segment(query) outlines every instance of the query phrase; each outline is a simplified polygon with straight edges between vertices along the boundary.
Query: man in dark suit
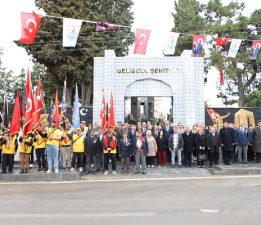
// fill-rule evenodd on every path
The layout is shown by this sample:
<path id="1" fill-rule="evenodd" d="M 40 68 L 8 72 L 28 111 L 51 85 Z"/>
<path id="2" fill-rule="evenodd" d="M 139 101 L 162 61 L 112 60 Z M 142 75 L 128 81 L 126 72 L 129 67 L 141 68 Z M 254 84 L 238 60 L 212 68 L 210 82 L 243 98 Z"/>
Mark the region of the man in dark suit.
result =
<path id="1" fill-rule="evenodd" d="M 207 136 L 207 146 L 209 153 L 209 163 L 210 167 L 213 167 L 213 162 L 215 165 L 218 164 L 219 158 L 219 150 L 221 145 L 220 144 L 220 138 L 217 132 L 215 127 L 211 127 Z"/>
<path id="2" fill-rule="evenodd" d="M 128 137 L 132 140 L 131 141 L 136 137 L 136 132 L 137 130 L 136 125 L 131 125 L 131 129 L 129 129 L 128 133 Z"/>
<path id="3" fill-rule="evenodd" d="M 195 138 L 193 133 L 191 132 L 189 127 L 185 127 L 185 131 L 182 135 L 182 136 L 184 143 L 184 151 L 183 149 L 184 155 L 184 163 L 187 168 L 187 166 L 191 167 L 192 159 L 193 148 L 194 150 L 195 148 Z"/>
<path id="4" fill-rule="evenodd" d="M 232 154 L 234 149 L 235 141 L 235 130 L 229 127 L 228 126 L 228 122 L 224 122 L 224 126 L 220 131 L 220 139 L 221 145 L 223 152 L 223 156 L 224 164 L 227 165 L 231 165 Z"/>
<path id="5" fill-rule="evenodd" d="M 147 125 L 145 121 L 144 123 L 143 121 L 141 130 L 142 132 L 142 136 L 145 137 L 146 135 L 147 129 Z"/>
<path id="6" fill-rule="evenodd" d="M 162 129 L 166 138 L 169 139 L 170 136 L 173 132 L 173 128 L 174 127 L 170 126 L 170 122 L 171 121 L 167 120 L 166 119 L 165 124 Z"/>

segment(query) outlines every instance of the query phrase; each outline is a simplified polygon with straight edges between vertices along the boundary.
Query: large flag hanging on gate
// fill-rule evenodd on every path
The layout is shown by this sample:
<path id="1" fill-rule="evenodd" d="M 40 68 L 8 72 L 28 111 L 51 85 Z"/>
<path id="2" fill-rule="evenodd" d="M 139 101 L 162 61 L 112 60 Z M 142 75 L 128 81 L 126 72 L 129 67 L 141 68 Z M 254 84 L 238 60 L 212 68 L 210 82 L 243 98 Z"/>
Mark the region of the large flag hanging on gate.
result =
<path id="1" fill-rule="evenodd" d="M 204 35 L 194 35 L 193 38 L 192 52 L 192 56 L 195 57 L 199 57 L 203 50 L 203 45 L 206 38 L 206 36 Z"/>
<path id="2" fill-rule="evenodd" d="M 232 39 L 229 50 L 228 55 L 228 57 L 235 58 L 236 58 L 236 56 L 242 41 L 241 39 Z"/>
<path id="3" fill-rule="evenodd" d="M 76 45 L 79 34 L 81 28 L 82 22 L 82 20 L 74 19 L 64 18 L 63 21 L 63 47 L 75 47 Z"/>
<path id="4" fill-rule="evenodd" d="M 20 132 L 21 128 L 21 120 L 22 116 L 21 107 L 21 98 L 20 93 L 18 90 L 17 94 L 13 111 L 12 119 L 10 125 L 10 135 L 12 136 Z"/>
<path id="5" fill-rule="evenodd" d="M 55 101 L 53 107 L 53 112 L 52 119 L 55 123 L 57 128 L 58 127 L 60 126 L 60 118 L 59 107 L 58 92 L 58 88 L 57 88 L 55 97 Z"/>
<path id="6" fill-rule="evenodd" d="M 72 120 L 72 126 L 75 130 L 76 129 L 80 127 L 80 117 L 79 106 L 80 102 L 79 104 L 78 89 L 77 85 L 76 83 L 76 88 L 75 92 L 74 103 L 73 113 Z"/>
<path id="7" fill-rule="evenodd" d="M 114 103 L 112 93 L 110 97 L 110 102 L 108 106 L 108 129 L 114 129 L 115 127 L 115 122 L 114 107 Z"/>
<path id="8" fill-rule="evenodd" d="M 30 44 L 34 43 L 35 37 L 37 34 L 41 21 L 42 15 L 37 14 L 35 13 L 31 13 L 21 12 L 21 34 L 20 43 L 26 44 Z"/>
<path id="9" fill-rule="evenodd" d="M 33 121 L 33 114 L 35 111 L 34 97 L 33 94 L 31 80 L 31 75 L 29 69 L 28 70 L 26 79 L 26 83 L 25 87 L 26 91 L 26 104 L 25 115 L 23 133 L 24 131 L 24 136 L 26 136 L 28 132 L 32 131 L 32 130 L 34 126 Z"/>
<path id="10" fill-rule="evenodd" d="M 252 43 L 252 45 L 250 53 L 250 59 L 252 60 L 256 60 L 260 50 L 261 46 L 261 40 L 254 40 Z"/>
<path id="11" fill-rule="evenodd" d="M 151 30 L 141 29 L 136 29 L 135 44 L 134 50 L 134 54 L 140 54 L 145 55 L 148 43 L 150 36 Z"/>
<path id="12" fill-rule="evenodd" d="M 174 55 L 177 42 L 178 39 L 180 34 L 179 33 L 171 32 L 168 35 L 168 36 L 165 47 L 164 48 L 164 55 Z"/>

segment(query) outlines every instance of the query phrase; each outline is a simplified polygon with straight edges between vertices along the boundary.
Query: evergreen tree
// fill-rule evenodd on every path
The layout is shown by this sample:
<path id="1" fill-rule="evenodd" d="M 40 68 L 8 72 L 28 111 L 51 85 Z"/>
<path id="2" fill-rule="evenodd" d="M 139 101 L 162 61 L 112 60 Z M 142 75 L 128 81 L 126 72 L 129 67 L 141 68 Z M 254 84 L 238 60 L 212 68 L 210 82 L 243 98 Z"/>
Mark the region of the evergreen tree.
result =
<path id="1" fill-rule="evenodd" d="M 43 78 L 47 80 L 53 89 L 57 86 L 62 89 L 64 79 L 66 78 L 69 97 L 69 104 L 72 103 L 72 90 L 76 82 L 81 85 L 81 89 L 80 94 L 83 106 L 91 104 L 92 91 L 93 87 L 93 58 L 103 56 L 105 49 L 114 49 L 117 56 L 122 56 L 127 55 L 129 46 L 133 43 L 134 36 L 130 29 L 122 28 L 113 31 L 95 32 L 95 24 L 83 23 L 76 46 L 75 48 L 63 48 L 62 43 L 62 30 L 63 20 L 57 18 L 43 17 L 39 31 L 35 40 L 35 44 L 31 45 L 23 45 L 28 53 L 32 55 L 35 61 L 46 66 L 46 76 Z M 79 19 L 84 19 L 94 21 L 104 20 L 116 24 L 121 24 L 129 26 L 133 23 L 133 13 L 130 11 L 133 4 L 132 0 L 122 0 L 118 1 L 112 0 L 65 0 L 61 1 L 53 0 L 46 1 L 42 0 L 35 0 L 36 6 L 44 10 L 48 15 Z"/>

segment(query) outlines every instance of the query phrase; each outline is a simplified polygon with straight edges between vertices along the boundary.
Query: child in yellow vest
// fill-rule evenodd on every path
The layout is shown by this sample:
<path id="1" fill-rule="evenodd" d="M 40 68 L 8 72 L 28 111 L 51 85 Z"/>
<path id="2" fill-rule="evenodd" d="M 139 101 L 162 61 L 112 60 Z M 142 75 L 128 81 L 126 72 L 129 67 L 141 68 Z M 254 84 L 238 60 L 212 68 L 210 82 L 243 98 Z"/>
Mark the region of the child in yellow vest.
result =
<path id="1" fill-rule="evenodd" d="M 83 170 L 83 164 L 84 146 L 84 137 L 80 128 L 77 128 L 76 132 L 77 133 L 73 135 L 73 152 L 72 163 L 71 171 L 72 173 L 75 168 L 76 162 L 77 159 L 77 165 L 79 165 L 79 172 L 82 172 Z"/>
<path id="2" fill-rule="evenodd" d="M 2 174 L 6 174 L 7 172 L 7 168 L 8 166 L 8 171 L 9 173 L 13 173 L 14 157 L 15 152 L 16 154 L 17 148 L 17 135 L 13 135 L 11 138 L 10 135 L 7 131 L 4 135 L 3 133 L 2 144 Z"/>
<path id="3" fill-rule="evenodd" d="M 46 126 L 45 126 L 39 130 L 36 134 L 34 141 L 35 151 L 37 159 L 38 167 L 38 172 L 40 172 L 46 169 L 47 165 L 46 164 L 46 159 L 45 155 L 47 135 L 46 130 L 45 132 Z"/>
<path id="4" fill-rule="evenodd" d="M 34 140 L 34 134 L 31 132 L 24 137 L 19 139 L 19 149 L 20 163 L 20 167 L 21 169 L 20 174 L 28 173 L 29 165 L 29 158 L 32 151 L 32 148 Z"/>

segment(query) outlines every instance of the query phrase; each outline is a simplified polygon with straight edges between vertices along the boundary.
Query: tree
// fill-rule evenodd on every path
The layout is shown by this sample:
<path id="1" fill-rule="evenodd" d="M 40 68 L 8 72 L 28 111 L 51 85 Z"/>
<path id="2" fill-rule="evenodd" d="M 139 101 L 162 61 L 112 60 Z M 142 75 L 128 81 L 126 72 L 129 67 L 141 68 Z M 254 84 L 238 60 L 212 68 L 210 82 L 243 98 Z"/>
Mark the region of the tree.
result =
<path id="1" fill-rule="evenodd" d="M 180 1 L 175 1 L 175 8 L 174 6 L 175 13 L 172 13 L 172 14 L 174 21 L 174 28 L 171 30 L 174 32 L 182 33 L 179 38 L 176 48 L 175 55 L 179 56 L 185 49 L 191 49 L 192 47 L 192 41 L 193 33 L 197 34 L 204 25 L 204 20 L 200 15 L 203 9 L 199 2 L 195 0 L 178 0 Z"/>
<path id="2" fill-rule="evenodd" d="M 248 107 L 261 107 L 261 89 L 259 86 L 259 89 L 255 91 L 248 95 L 246 99 L 246 103 L 245 106 Z"/>
<path id="3" fill-rule="evenodd" d="M 176 51 L 176 55 L 180 55 L 184 49 L 191 49 L 192 43 L 192 35 L 197 33 L 200 34 L 212 34 L 212 39 L 208 43 L 210 53 L 205 55 L 205 72 L 207 73 L 210 68 L 214 67 L 219 70 L 222 65 L 225 76 L 226 76 L 227 88 L 220 89 L 220 94 L 217 96 L 223 98 L 227 104 L 237 103 L 241 107 L 245 105 L 246 97 L 255 90 L 261 83 L 260 79 L 257 78 L 257 74 L 261 72 L 261 53 L 256 61 L 251 61 L 249 58 L 249 49 L 251 45 L 251 40 L 257 39 L 261 39 L 260 27 L 261 15 L 261 10 L 257 10 L 249 17 L 241 16 L 245 6 L 233 1 L 227 5 L 222 5 L 221 0 L 211 0 L 205 5 L 200 5 L 198 1 L 194 0 L 179 0 L 178 5 L 175 1 L 175 13 L 173 14 L 175 27 L 171 31 L 185 33 L 179 39 Z M 215 45 L 216 34 L 217 34 L 223 37 L 233 38 L 248 39 L 243 42 L 239 50 L 239 53 L 235 59 L 226 57 L 229 46 L 229 44 L 221 48 Z"/>
<path id="4" fill-rule="evenodd" d="M 80 93 L 82 104 L 87 105 L 91 104 L 93 84 L 93 58 L 103 56 L 105 49 L 114 49 L 117 56 L 122 56 L 127 55 L 129 46 L 133 43 L 134 36 L 130 29 L 122 28 L 113 31 L 95 32 L 95 24 L 83 23 L 76 46 L 75 48 L 63 48 L 62 43 L 62 27 L 63 21 L 57 18 L 43 17 L 38 34 L 33 45 L 23 45 L 28 53 L 33 56 L 35 62 L 42 64 L 46 67 L 46 78 L 50 83 L 50 85 L 57 86 L 61 89 L 65 78 L 66 78 L 70 105 L 72 102 L 72 93 L 75 82 L 81 85 L 81 89 Z M 36 6 L 44 10 L 48 15 L 79 19 L 85 19 L 93 21 L 103 20 L 116 24 L 123 24 L 129 26 L 133 23 L 133 14 L 131 10 L 133 2 L 129 0 L 113 1 L 115 0 L 87 0 L 83 1 L 79 0 L 67 0 L 59 1 L 51 0 L 47 1 L 41 0 L 35 0 Z"/>
<path id="5" fill-rule="evenodd" d="M 7 96 L 8 102 L 13 103 L 14 101 L 14 97 L 15 93 L 14 88 L 14 81 L 13 72 L 11 71 L 7 71 L 7 69 L 3 66 L 1 58 L 3 54 L 2 51 L 2 49 L 0 49 L 0 103 L 3 104 L 4 95 L 6 94 Z"/>
<path id="6" fill-rule="evenodd" d="M 225 76 L 226 76 L 227 88 L 223 88 L 218 96 L 223 98 L 229 104 L 238 103 L 239 107 L 245 106 L 248 95 L 252 93 L 261 83 L 261 80 L 257 78 L 257 74 L 261 71 L 261 59 L 260 54 L 256 61 L 250 60 L 249 57 L 249 50 L 252 44 L 251 40 L 260 39 L 260 30 L 256 31 L 256 24 L 261 21 L 261 10 L 255 10 L 249 18 L 241 15 L 245 6 L 236 2 L 230 2 L 227 6 L 223 6 L 220 0 L 211 0 L 205 7 L 205 15 L 207 22 L 209 33 L 218 34 L 223 37 L 243 39 L 243 40 L 236 58 L 231 58 L 225 57 L 230 46 L 228 45 L 221 48 L 215 45 L 213 40 L 210 50 L 210 57 L 208 61 L 208 67 L 213 66 L 218 69 L 222 66 Z M 249 27 L 253 27 L 250 30 Z"/>

